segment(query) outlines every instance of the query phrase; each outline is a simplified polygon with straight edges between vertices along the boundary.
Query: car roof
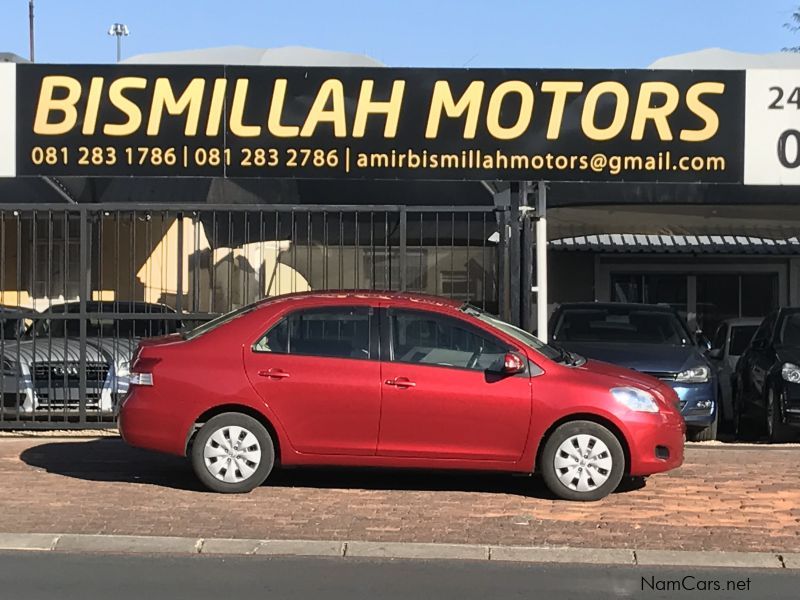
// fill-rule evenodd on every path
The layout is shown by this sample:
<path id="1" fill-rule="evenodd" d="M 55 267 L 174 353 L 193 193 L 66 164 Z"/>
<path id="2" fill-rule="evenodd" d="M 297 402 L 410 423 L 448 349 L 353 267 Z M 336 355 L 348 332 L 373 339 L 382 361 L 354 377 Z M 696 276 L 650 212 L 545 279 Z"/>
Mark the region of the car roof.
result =
<path id="1" fill-rule="evenodd" d="M 557 309 L 615 309 L 640 310 L 644 309 L 654 311 L 674 313 L 676 312 L 674 308 L 668 305 L 662 304 L 629 303 L 607 302 L 576 302 L 574 303 L 561 303 Z"/>
<path id="2" fill-rule="evenodd" d="M 87 312 L 117 312 L 140 313 L 150 313 L 155 312 L 172 313 L 176 312 L 172 308 L 162 304 L 139 301 L 86 301 Z M 42 313 L 55 312 L 61 313 L 66 312 L 77 312 L 80 307 L 80 301 L 73 301 L 64 303 L 55 304 L 43 310 Z"/>
<path id="3" fill-rule="evenodd" d="M 750 326 L 754 325 L 758 326 L 763 322 L 763 318 L 757 317 L 742 317 L 738 318 L 734 318 L 726 319 L 722 322 L 731 326 Z"/>
<path id="4" fill-rule="evenodd" d="M 334 299 L 344 301 L 357 298 L 362 299 L 385 300 L 409 304 L 418 303 L 435 305 L 445 307 L 458 308 L 466 304 L 461 300 L 456 300 L 428 294 L 396 291 L 364 290 L 316 290 L 314 291 L 299 292 L 266 298 L 258 303 L 264 305 L 296 300 L 324 301 Z"/>

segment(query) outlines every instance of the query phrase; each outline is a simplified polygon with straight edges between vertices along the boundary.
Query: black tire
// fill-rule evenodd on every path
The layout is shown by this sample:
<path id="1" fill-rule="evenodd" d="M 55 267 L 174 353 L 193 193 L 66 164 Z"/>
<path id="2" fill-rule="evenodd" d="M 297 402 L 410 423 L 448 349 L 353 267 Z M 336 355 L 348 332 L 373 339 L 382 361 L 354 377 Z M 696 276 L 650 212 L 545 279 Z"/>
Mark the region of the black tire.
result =
<path id="1" fill-rule="evenodd" d="M 719 423 L 719 413 L 718 411 L 712 424 L 702 429 L 692 429 L 687 432 L 688 441 L 698 442 L 711 441 L 717 440 Z"/>
<path id="2" fill-rule="evenodd" d="M 754 422 L 745 412 L 746 405 L 739 401 L 739 392 L 734 392 L 733 401 L 734 441 L 752 441 L 758 438 L 759 433 Z"/>
<path id="3" fill-rule="evenodd" d="M 591 421 L 572 421 L 559 426 L 548 439 L 541 454 L 539 468 L 546 485 L 551 492 L 560 498 L 575 501 L 597 501 L 609 495 L 618 487 L 625 472 L 625 456 L 620 442 L 614 434 L 605 427 Z M 588 435 L 601 441 L 607 447 L 611 462 L 610 469 L 602 469 L 608 473 L 606 481 L 586 491 L 579 491 L 562 482 L 560 477 L 568 474 L 568 468 L 558 469 L 555 464 L 555 459 L 561 445 L 579 435 Z M 593 468 L 598 473 L 597 467 L 581 466 L 576 465 L 576 470 L 586 468 L 586 473 L 591 473 Z M 565 460 L 564 455 L 558 454 Z M 589 482 L 593 481 L 589 475 Z"/>
<path id="4" fill-rule="evenodd" d="M 782 413 L 779 398 L 771 388 L 768 392 L 765 415 L 765 424 L 768 439 L 770 443 L 785 443 L 793 440 L 795 433 L 793 429 L 784 424 L 782 418 Z"/>
<path id="5" fill-rule="evenodd" d="M 243 493 L 251 491 L 262 484 L 270 474 L 275 461 L 274 445 L 270 435 L 263 425 L 255 419 L 245 414 L 231 412 L 217 415 L 204 424 L 196 434 L 191 449 L 191 460 L 196 476 L 210 490 L 221 493 Z M 226 449 L 218 445 L 222 457 L 206 460 L 205 452 L 206 446 L 212 436 L 218 432 L 225 440 L 230 440 L 230 431 L 233 427 L 245 430 L 254 436 L 260 453 L 259 461 L 256 463 L 244 458 L 244 454 L 233 454 L 246 449 L 233 445 L 228 448 L 232 454 L 227 453 Z M 217 464 L 217 460 L 227 462 L 220 470 L 223 477 L 230 472 L 231 482 L 225 481 L 215 476 L 207 462 L 211 465 Z M 245 475 L 244 469 L 255 465 L 255 469 L 251 474 Z M 240 471 L 235 465 L 243 465 Z M 215 439 L 210 445 L 217 444 Z M 255 446 L 251 444 L 251 452 Z"/>

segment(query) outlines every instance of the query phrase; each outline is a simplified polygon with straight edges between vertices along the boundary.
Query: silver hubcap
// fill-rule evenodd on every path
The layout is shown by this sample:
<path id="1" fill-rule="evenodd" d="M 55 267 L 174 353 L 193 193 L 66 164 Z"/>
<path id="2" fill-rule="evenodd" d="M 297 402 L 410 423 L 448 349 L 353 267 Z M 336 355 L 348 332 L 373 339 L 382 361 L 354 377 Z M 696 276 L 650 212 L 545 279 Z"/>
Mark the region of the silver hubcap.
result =
<path id="1" fill-rule="evenodd" d="M 239 483 L 251 477 L 259 467 L 261 460 L 261 449 L 257 439 L 254 434 L 245 428 L 238 426 L 226 426 L 218 429 L 212 434 L 206 443 L 203 452 L 206 468 L 217 479 L 226 483 Z"/>
<path id="2" fill-rule="evenodd" d="M 611 453 L 605 443 L 600 439 L 588 434 L 579 434 L 569 438 L 561 444 L 555 454 L 554 463 L 555 472 L 563 485 L 572 490 L 580 492 L 590 492 L 603 485 L 611 475 L 613 464 Z"/>

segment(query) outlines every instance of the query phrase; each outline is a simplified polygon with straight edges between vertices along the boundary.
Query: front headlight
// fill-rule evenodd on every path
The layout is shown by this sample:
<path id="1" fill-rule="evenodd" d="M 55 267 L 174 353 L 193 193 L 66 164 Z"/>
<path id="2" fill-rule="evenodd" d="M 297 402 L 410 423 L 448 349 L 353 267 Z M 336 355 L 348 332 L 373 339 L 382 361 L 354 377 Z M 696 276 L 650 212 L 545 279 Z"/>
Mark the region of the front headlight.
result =
<path id="1" fill-rule="evenodd" d="M 633 411 L 655 413 L 660 410 L 653 396 L 649 392 L 633 387 L 612 388 L 610 391 L 615 400 L 629 409 Z"/>
<path id="2" fill-rule="evenodd" d="M 785 363 L 782 367 L 781 372 L 782 378 L 789 383 L 800 384 L 800 367 L 794 364 L 790 363 Z"/>
<path id="3" fill-rule="evenodd" d="M 692 368 L 679 373 L 676 377 L 676 382 L 689 383 L 706 383 L 709 381 L 711 374 L 710 368 L 706 366 L 700 366 L 698 367 Z"/>
<path id="4" fill-rule="evenodd" d="M 18 366 L 17 363 L 10 361 L 12 360 L 4 359 L 2 361 L 2 375 L 7 376 L 15 376 L 19 374 Z"/>

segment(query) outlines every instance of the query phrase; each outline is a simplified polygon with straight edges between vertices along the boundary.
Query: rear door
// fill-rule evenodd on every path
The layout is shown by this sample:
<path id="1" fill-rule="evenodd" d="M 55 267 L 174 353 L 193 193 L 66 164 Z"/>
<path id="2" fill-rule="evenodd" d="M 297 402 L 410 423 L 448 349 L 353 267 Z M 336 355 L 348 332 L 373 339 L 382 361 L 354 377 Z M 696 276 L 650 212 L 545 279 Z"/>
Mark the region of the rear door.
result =
<path id="1" fill-rule="evenodd" d="M 384 456 L 510 461 L 521 458 L 527 439 L 531 415 L 531 379 L 528 373 L 505 376 L 491 370 L 509 349 L 508 345 L 461 319 L 429 311 L 389 309 L 383 313 L 381 342 L 387 349 L 381 362 L 382 406 L 378 454 Z"/>
<path id="2" fill-rule="evenodd" d="M 364 306 L 334 306 L 301 310 L 288 314 L 266 332 L 256 344 L 245 352 L 245 366 L 249 380 L 260 396 L 276 414 L 292 445 L 297 451 L 317 454 L 374 455 L 376 450 L 380 411 L 380 364 L 377 358 L 377 325 L 372 308 Z"/>

